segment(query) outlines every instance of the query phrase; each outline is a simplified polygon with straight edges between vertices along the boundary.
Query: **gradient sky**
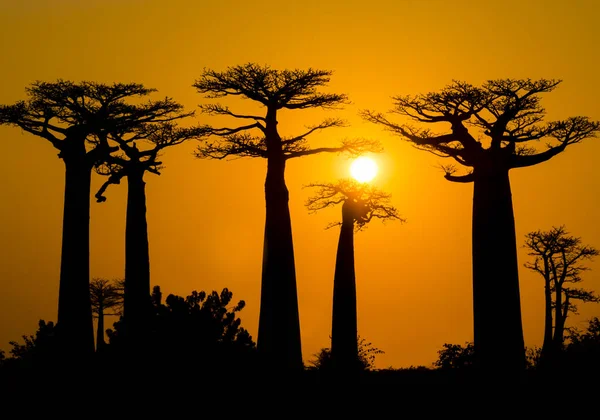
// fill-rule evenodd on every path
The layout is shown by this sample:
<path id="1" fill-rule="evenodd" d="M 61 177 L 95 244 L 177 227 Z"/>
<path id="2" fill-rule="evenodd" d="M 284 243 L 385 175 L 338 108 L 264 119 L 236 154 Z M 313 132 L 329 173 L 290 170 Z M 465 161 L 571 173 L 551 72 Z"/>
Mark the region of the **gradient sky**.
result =
<path id="1" fill-rule="evenodd" d="M 416 149 L 377 126 L 362 121 L 357 114 L 362 108 L 385 111 L 392 107 L 391 96 L 436 91 L 455 79 L 477 84 L 493 78 L 555 78 L 564 80 L 557 90 L 543 97 L 549 120 L 581 115 L 600 120 L 599 4 L 595 1 L 448 1 L 428 0 L 347 1 L 307 0 L 300 2 L 263 1 L 131 0 L 0 0 L 0 42 L 2 55 L 0 103 L 9 104 L 25 98 L 24 88 L 34 81 L 87 80 L 102 82 L 138 82 L 159 90 L 153 98 L 172 97 L 191 110 L 207 101 L 191 87 L 204 67 L 218 70 L 252 61 L 278 69 L 315 68 L 334 71 L 328 91 L 347 94 L 352 102 L 342 111 L 290 111 L 279 116 L 281 134 L 296 134 L 325 117 L 344 117 L 351 126 L 328 130 L 314 137 L 315 144 L 333 144 L 346 137 L 380 138 L 386 151 L 375 157 L 381 167 L 374 184 L 392 194 L 392 201 L 408 223 L 373 224 L 355 237 L 359 334 L 386 353 L 377 357 L 377 367 L 430 366 L 442 344 L 472 341 L 471 251 L 471 213 L 472 185 L 445 182 L 438 157 Z M 225 286 L 246 303 L 241 322 L 257 340 L 264 213 L 263 185 L 267 162 L 260 159 L 242 159 L 229 162 L 200 160 L 193 157 L 194 142 L 165 151 L 163 175 L 146 174 L 152 285 L 160 285 L 164 292 L 187 296 L 192 290 L 219 291 Z M 38 319 L 56 320 L 65 168 L 48 142 L 11 127 L 0 127 L 0 138 L 5 158 L 0 168 L 2 183 L 0 221 L 0 349 L 9 350 L 8 342 L 35 332 Z M 586 243 L 600 248 L 600 168 L 600 139 L 589 139 L 542 165 L 511 171 L 519 253 L 521 297 L 526 346 L 540 346 L 543 332 L 543 281 L 522 266 L 528 257 L 522 247 L 525 233 L 562 224 Z M 297 270 L 303 357 L 307 363 L 320 348 L 329 346 L 334 265 L 338 231 L 324 227 L 342 216 L 340 208 L 309 214 L 303 204 L 311 192 L 301 187 L 312 182 L 329 182 L 348 175 L 349 161 L 338 155 L 321 155 L 289 161 L 287 174 Z M 105 204 L 91 203 L 91 277 L 123 277 L 126 183 L 110 187 Z M 600 315 L 600 304 L 586 304 L 567 322 L 572 326 L 585 327 L 587 318 Z M 600 264 L 596 260 L 581 285 L 600 292 Z M 199 113 L 192 123 L 215 123 L 217 119 Z M 254 109 L 252 102 L 223 101 L 244 110 Z M 91 188 L 94 193 L 104 180 L 95 174 Z"/>

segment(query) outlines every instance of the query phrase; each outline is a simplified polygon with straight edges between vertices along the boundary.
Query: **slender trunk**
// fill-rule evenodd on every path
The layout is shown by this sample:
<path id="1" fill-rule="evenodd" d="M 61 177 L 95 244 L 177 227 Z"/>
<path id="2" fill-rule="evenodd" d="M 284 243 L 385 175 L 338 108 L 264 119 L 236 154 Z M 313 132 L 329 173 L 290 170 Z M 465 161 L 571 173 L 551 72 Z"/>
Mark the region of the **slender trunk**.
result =
<path id="1" fill-rule="evenodd" d="M 104 329 L 104 307 L 100 304 L 98 308 L 98 320 L 96 340 L 96 352 L 101 352 L 104 348 L 106 343 L 104 337 L 105 332 Z"/>
<path id="2" fill-rule="evenodd" d="M 266 212 L 260 311 L 257 347 L 263 361 L 268 365 L 278 369 L 298 371 L 303 367 L 302 360 L 300 330 L 291 221 L 288 203 L 289 196 L 284 177 L 285 163 L 282 154 L 274 154 L 269 158 L 265 186 Z"/>
<path id="3" fill-rule="evenodd" d="M 64 206 L 60 280 L 58 309 L 57 334 L 63 347 L 63 354 L 70 358 L 89 357 L 94 351 L 93 320 L 91 306 L 89 284 L 89 242 L 91 166 L 86 159 L 85 146 L 83 142 L 74 142 L 67 144 L 61 154 L 66 167 Z"/>
<path id="4" fill-rule="evenodd" d="M 137 168 L 132 165 L 128 172 L 128 188 L 126 222 L 125 255 L 125 273 L 124 312 L 123 319 L 127 334 L 135 342 L 144 338 L 149 326 L 151 306 L 149 251 L 146 211 L 145 183 L 143 179 L 144 172 L 142 168 Z"/>
<path id="5" fill-rule="evenodd" d="M 556 285 L 555 297 L 556 301 L 555 310 L 555 319 L 556 317 L 554 336 L 553 340 L 555 349 L 557 352 L 561 350 L 563 342 L 565 321 L 566 315 L 566 309 L 563 313 L 563 309 L 568 303 L 568 296 L 565 297 L 565 302 L 563 305 L 562 298 L 562 286 Z"/>
<path id="6" fill-rule="evenodd" d="M 494 372 L 510 374 L 523 372 L 525 365 L 525 353 L 521 315 L 515 227 L 508 169 L 476 168 L 475 173 L 473 207 L 473 227 L 472 231 L 474 320 L 474 342 L 477 365 L 485 372 Z"/>
<path id="7" fill-rule="evenodd" d="M 542 349 L 542 355 L 545 357 L 551 353 L 552 341 L 552 326 L 553 322 L 552 311 L 552 305 L 551 280 L 550 275 L 548 272 L 545 277 L 545 314 L 544 335 Z"/>
<path id="8" fill-rule="evenodd" d="M 331 350 L 332 366 L 336 371 L 351 372 L 356 371 L 359 367 L 357 327 L 357 307 L 353 237 L 354 239 L 354 219 L 349 202 L 345 202 L 342 209 L 343 219 L 339 238 L 336 261 L 334 281 Z"/>

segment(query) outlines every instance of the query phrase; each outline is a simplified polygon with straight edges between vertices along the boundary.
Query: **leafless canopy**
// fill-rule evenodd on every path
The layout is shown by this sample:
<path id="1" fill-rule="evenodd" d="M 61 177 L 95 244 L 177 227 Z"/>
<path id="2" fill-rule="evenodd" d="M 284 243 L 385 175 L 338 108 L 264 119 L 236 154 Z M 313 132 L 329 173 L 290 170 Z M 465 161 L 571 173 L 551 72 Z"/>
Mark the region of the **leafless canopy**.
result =
<path id="1" fill-rule="evenodd" d="M 64 149 L 64 140 L 71 135 L 81 136 L 88 139 L 91 146 L 105 145 L 107 133 L 133 127 L 149 122 L 160 122 L 171 121 L 183 113 L 182 106 L 169 98 L 157 101 L 141 102 L 136 104 L 128 103 L 126 99 L 141 98 L 155 91 L 140 84 L 115 83 L 111 85 L 85 81 L 78 83 L 61 80 L 55 82 L 36 82 L 26 89 L 28 100 L 11 105 L 0 105 L 0 124 L 16 125 L 25 131 L 48 140 L 59 150 Z"/>
<path id="2" fill-rule="evenodd" d="M 305 204 L 310 212 L 315 212 L 330 207 L 345 203 L 350 200 L 364 208 L 364 213 L 355 219 L 355 226 L 357 231 L 364 229 L 369 222 L 373 219 L 379 219 L 385 222 L 391 220 L 398 220 L 405 223 L 405 220 L 399 216 L 397 209 L 390 204 L 391 195 L 383 192 L 371 185 L 364 183 L 360 183 L 350 179 L 343 179 L 334 184 L 330 183 L 313 183 L 306 186 L 307 187 L 316 189 L 316 193 L 308 199 Z M 328 224 L 327 228 L 341 225 L 341 222 Z"/>
<path id="3" fill-rule="evenodd" d="M 92 307 L 92 311 L 94 315 L 98 316 L 101 311 L 103 315 L 120 315 L 122 312 L 124 292 L 124 279 L 111 280 L 102 278 L 93 278 L 90 282 L 90 295 Z"/>
<path id="4" fill-rule="evenodd" d="M 276 70 L 266 66 L 250 63 L 244 65 L 231 67 L 221 73 L 207 68 L 193 86 L 207 98 L 221 98 L 227 96 L 236 96 L 257 102 L 266 108 L 266 113 L 245 114 L 232 111 L 229 107 L 219 104 L 211 104 L 199 105 L 202 111 L 210 115 L 220 115 L 248 121 L 248 123 L 232 127 L 212 128 L 211 133 L 214 139 L 205 141 L 197 149 L 196 156 L 202 158 L 221 159 L 235 157 L 267 157 L 269 151 L 282 153 L 285 159 L 300 157 L 323 152 L 347 152 L 357 154 L 367 151 L 379 151 L 380 147 L 378 142 L 365 139 L 344 140 L 338 147 L 311 148 L 306 140 L 309 135 L 329 128 L 345 126 L 345 121 L 335 118 L 328 118 L 317 124 L 306 127 L 305 132 L 286 138 L 281 138 L 277 132 L 275 116 L 277 111 L 283 109 L 302 109 L 315 108 L 332 109 L 339 108 L 348 102 L 346 95 L 319 92 L 319 88 L 328 84 L 332 72 L 312 69 L 304 70 Z"/>
<path id="5" fill-rule="evenodd" d="M 564 226 L 553 227 L 548 231 L 537 230 L 526 235 L 525 247 L 529 250 L 528 254 L 534 258 L 532 262 L 528 262 L 524 266 L 543 276 L 550 284 L 553 292 L 558 288 L 562 290 L 569 299 L 569 312 L 575 312 L 577 308 L 571 300 L 579 300 L 585 302 L 599 302 L 600 298 L 592 292 L 578 288 L 566 287 L 567 283 L 574 284 L 582 281 L 581 274 L 589 269 L 584 263 L 592 260 L 600 254 L 596 248 L 582 244 L 581 238 L 569 235 Z"/>
<path id="6" fill-rule="evenodd" d="M 485 149 L 506 154 L 509 169 L 534 165 L 546 161 L 564 150 L 569 145 L 578 143 L 589 137 L 595 137 L 600 129 L 600 123 L 581 116 L 573 117 L 559 121 L 544 122 L 545 111 L 540 102 L 540 95 L 554 90 L 562 81 L 549 79 L 531 80 L 500 79 L 489 81 L 478 87 L 459 81 L 454 81 L 439 92 L 413 96 L 394 96 L 395 107 L 391 112 L 418 124 L 392 122 L 388 117 L 381 113 L 365 110 L 360 113 L 366 120 L 381 125 L 410 142 L 417 148 L 426 150 L 441 157 L 450 157 L 463 166 L 474 168 Z M 457 182 L 472 182 L 471 174 L 456 176 L 453 171 L 446 171 L 446 179 Z M 423 125 L 446 122 L 450 131 L 437 133 Z M 469 127 L 478 130 L 483 138 L 487 139 L 485 148 L 483 143 L 470 132 Z M 532 145 L 546 140 L 546 150 L 540 151 Z"/>

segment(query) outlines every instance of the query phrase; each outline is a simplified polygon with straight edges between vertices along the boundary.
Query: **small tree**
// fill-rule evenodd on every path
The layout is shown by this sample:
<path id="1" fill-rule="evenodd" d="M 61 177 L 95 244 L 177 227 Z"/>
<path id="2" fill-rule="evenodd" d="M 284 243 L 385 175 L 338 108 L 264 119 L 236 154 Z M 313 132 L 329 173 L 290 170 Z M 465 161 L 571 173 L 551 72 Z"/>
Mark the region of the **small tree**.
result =
<path id="1" fill-rule="evenodd" d="M 417 127 L 405 122 L 394 123 L 381 113 L 366 110 L 362 114 L 366 120 L 383 126 L 415 146 L 439 156 L 452 159 L 468 169 L 465 174 L 457 174 L 455 165 L 443 166 L 446 180 L 461 183 L 473 183 L 472 246 L 473 260 L 473 286 L 474 342 L 477 364 L 485 371 L 518 376 L 526 367 L 525 350 L 521 316 L 516 239 L 509 171 L 543 163 L 563 152 L 569 146 L 595 136 L 600 129 L 600 123 L 581 116 L 544 123 L 545 111 L 540 103 L 541 95 L 553 91 L 561 80 L 500 79 L 487 81 L 480 88 L 457 80 L 440 91 L 414 96 L 395 96 L 393 112 L 417 124 L 432 125 L 446 124 L 448 131 L 436 133 L 427 127 Z M 538 150 L 532 145 L 547 139 L 547 150 Z M 496 345 L 501 336 L 504 346 Z"/>
<path id="2" fill-rule="evenodd" d="M 89 357 L 94 351 L 93 325 L 89 292 L 89 235 L 91 174 L 93 167 L 102 164 L 113 149 L 108 142 L 108 133 L 120 132 L 126 127 L 134 127 L 142 123 L 161 121 L 180 111 L 181 106 L 169 99 L 133 105 L 126 103 L 127 99 L 143 97 L 155 91 L 140 84 L 128 84 L 116 83 L 109 85 L 86 81 L 78 83 L 59 80 L 55 82 L 36 82 L 26 89 L 28 100 L 0 106 L 0 124 L 16 126 L 27 132 L 50 142 L 59 152 L 58 156 L 65 164 L 65 184 L 64 207 L 57 329 L 57 333 L 71 354 L 65 354 L 70 360 L 77 356 Z"/>
<path id="3" fill-rule="evenodd" d="M 370 185 L 350 180 L 342 180 L 335 184 L 310 184 L 309 187 L 317 188 L 317 193 L 305 202 L 308 209 L 314 212 L 329 207 L 342 204 L 342 221 L 331 224 L 327 227 L 340 226 L 340 233 L 337 252 L 334 280 L 331 346 L 331 361 L 334 368 L 339 371 L 354 371 L 360 368 L 361 362 L 359 354 L 357 323 L 356 285 L 354 255 L 354 230 L 360 231 L 373 219 L 379 219 L 383 221 L 394 220 L 405 221 L 400 218 L 396 209 L 389 204 L 391 195 L 382 192 Z"/>
<path id="4" fill-rule="evenodd" d="M 147 171 L 160 176 L 163 164 L 158 160 L 161 152 L 166 148 L 178 145 L 189 139 L 201 137 L 205 131 L 204 127 L 188 128 L 177 127 L 173 121 L 189 117 L 193 113 L 183 113 L 178 109 L 167 117 L 172 121 L 157 123 L 149 122 L 134 126 L 121 128 L 110 133 L 108 141 L 116 143 L 120 151 L 109 156 L 106 163 L 98 168 L 98 172 L 109 177 L 95 195 L 98 202 L 104 202 L 107 198 L 103 195 L 110 184 L 119 184 L 122 178 L 126 176 L 128 185 L 126 220 L 125 247 L 124 314 L 124 322 L 127 326 L 128 334 L 140 338 L 147 332 L 151 314 L 149 245 L 146 212 L 146 194 L 144 176 Z"/>
<path id="5" fill-rule="evenodd" d="M 255 157 L 267 159 L 267 171 L 265 185 L 266 211 L 260 309 L 258 333 L 258 349 L 264 360 L 278 368 L 297 370 L 302 369 L 302 361 L 299 316 L 291 223 L 288 201 L 289 194 L 285 181 L 285 170 L 287 162 L 291 159 L 327 152 L 341 152 L 360 153 L 377 147 L 376 143 L 366 140 L 346 140 L 336 147 L 310 147 L 307 137 L 316 132 L 330 128 L 343 126 L 345 122 L 336 118 L 327 119 L 315 125 L 307 127 L 307 131 L 299 135 L 284 137 L 279 133 L 278 117 L 281 110 L 300 110 L 312 108 L 332 109 L 339 107 L 347 102 L 346 94 L 322 93 L 318 90 L 329 82 L 332 72 L 312 69 L 304 70 L 276 70 L 266 66 L 251 63 L 231 68 L 221 72 L 205 69 L 193 86 L 208 98 L 232 96 L 252 100 L 265 110 L 252 114 L 237 113 L 220 104 L 201 105 L 201 109 L 208 114 L 224 116 L 254 122 L 244 125 L 212 129 L 211 133 L 217 141 L 204 141 L 195 154 L 199 158 L 223 159 L 229 157 Z"/>
<path id="6" fill-rule="evenodd" d="M 123 307 L 124 280 L 111 280 L 100 278 L 93 278 L 90 283 L 90 296 L 93 316 L 98 319 L 96 339 L 96 352 L 102 351 L 106 344 L 104 338 L 105 334 L 104 321 L 104 316 L 121 316 Z"/>
<path id="7" fill-rule="evenodd" d="M 574 301 L 578 300 L 584 303 L 589 302 L 600 302 L 600 298 L 593 292 L 580 288 L 569 286 L 583 281 L 581 274 L 589 269 L 585 265 L 586 261 L 590 261 L 599 254 L 598 250 L 590 246 L 583 245 L 581 238 L 569 235 L 564 226 L 553 227 L 548 231 L 537 230 L 526 235 L 525 247 L 529 250 L 528 255 L 533 256 L 533 261 L 525 263 L 525 267 L 541 275 L 544 280 L 545 300 L 545 323 L 542 353 L 544 358 L 555 356 L 557 351 L 562 349 L 565 336 L 565 324 L 569 313 L 577 314 L 577 307 Z"/>

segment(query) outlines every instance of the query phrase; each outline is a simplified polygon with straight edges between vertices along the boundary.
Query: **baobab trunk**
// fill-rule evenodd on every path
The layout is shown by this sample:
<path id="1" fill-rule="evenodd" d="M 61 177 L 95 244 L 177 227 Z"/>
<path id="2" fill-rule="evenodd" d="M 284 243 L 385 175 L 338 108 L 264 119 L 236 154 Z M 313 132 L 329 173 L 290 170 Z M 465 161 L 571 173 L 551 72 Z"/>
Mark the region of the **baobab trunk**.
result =
<path id="1" fill-rule="evenodd" d="M 62 241 L 57 329 L 57 333 L 65 355 L 70 358 L 89 357 L 94 351 L 93 322 L 89 287 L 89 232 L 90 210 L 90 187 L 92 166 L 87 162 L 84 142 L 65 143 L 60 155 L 64 161 L 66 169 Z"/>
<path id="2" fill-rule="evenodd" d="M 342 208 L 343 221 L 341 227 L 336 259 L 333 296 L 332 331 L 331 347 L 332 367 L 339 372 L 354 372 L 359 368 L 358 352 L 356 283 L 355 278 L 354 248 L 353 244 L 354 230 L 354 215 L 352 214 L 351 203 L 346 201 Z"/>
<path id="3" fill-rule="evenodd" d="M 554 344 L 554 350 L 558 353 L 562 348 L 563 343 L 564 339 L 564 331 L 566 320 L 569 297 L 565 293 L 565 300 L 563 304 L 562 297 L 562 286 L 557 286 L 556 288 L 555 303 L 556 301 L 555 310 L 555 328 L 553 340 Z"/>
<path id="4" fill-rule="evenodd" d="M 127 177 L 128 183 L 128 189 L 126 219 L 125 257 L 124 313 L 123 318 L 128 337 L 132 339 L 133 343 L 140 344 L 139 340 L 143 339 L 149 327 L 151 306 L 150 285 L 149 247 L 146 214 L 146 206 L 145 183 L 143 179 L 144 169 L 135 167 L 133 163 L 128 171 Z"/>
<path id="5" fill-rule="evenodd" d="M 257 346 L 262 359 L 267 365 L 278 369 L 293 370 L 302 370 L 302 360 L 300 331 L 291 222 L 288 202 L 290 197 L 284 179 L 285 161 L 282 156 L 273 156 L 268 159 L 267 175 L 265 185 L 266 215 L 262 275 L 261 299 Z"/>
<path id="6" fill-rule="evenodd" d="M 545 314 L 544 335 L 542 349 L 542 360 L 546 361 L 548 359 L 552 357 L 553 347 L 552 324 L 553 320 L 552 313 L 552 300 L 550 280 L 549 277 L 545 282 Z M 547 263 L 545 260 L 545 266 Z"/>
<path id="7" fill-rule="evenodd" d="M 511 192 L 508 169 L 489 168 L 483 165 L 474 169 L 473 226 L 472 231 L 474 322 L 474 341 L 476 362 L 481 371 L 508 374 L 521 372 L 525 367 L 525 354 L 521 314 L 515 229 Z"/>

